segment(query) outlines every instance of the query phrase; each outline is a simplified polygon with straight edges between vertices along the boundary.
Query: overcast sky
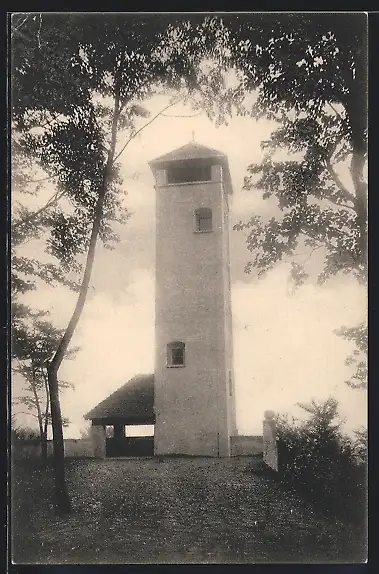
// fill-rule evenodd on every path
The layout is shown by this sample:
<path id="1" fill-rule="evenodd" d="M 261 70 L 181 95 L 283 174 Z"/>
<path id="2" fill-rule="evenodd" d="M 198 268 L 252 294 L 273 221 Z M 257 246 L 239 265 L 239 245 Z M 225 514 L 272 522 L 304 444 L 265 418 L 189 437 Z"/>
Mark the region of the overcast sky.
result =
<path id="1" fill-rule="evenodd" d="M 153 177 L 147 164 L 151 159 L 188 143 L 194 130 L 197 143 L 218 149 L 228 155 L 234 191 L 230 204 L 231 225 L 254 214 L 270 217 L 276 211 L 273 202 L 262 199 L 258 191 L 248 191 L 241 189 L 248 164 L 262 159 L 261 141 L 268 138 L 275 124 L 263 120 L 257 121 L 247 118 L 233 118 L 227 126 L 216 127 L 203 114 L 192 118 L 160 117 L 129 144 L 122 157 L 122 173 L 128 194 L 125 201 L 133 215 L 120 231 L 121 241 L 112 252 L 98 247 L 89 298 L 72 344 L 82 347 L 75 361 L 65 361 L 60 374 L 75 384 L 75 391 L 66 391 L 61 395 L 63 414 L 73 422 L 65 432 L 66 438 L 77 437 L 86 424 L 82 417 L 86 412 L 137 373 L 153 372 L 154 344 L 155 191 Z M 349 431 L 366 422 L 365 392 L 351 389 L 344 383 L 350 372 L 343 362 L 352 346 L 332 332 L 341 325 L 354 326 L 364 318 L 366 307 L 365 290 L 348 276 L 335 278 L 319 288 L 314 280 L 291 295 L 286 264 L 279 266 L 263 280 L 244 273 L 244 266 L 251 254 L 246 250 L 244 233 L 230 230 L 237 415 L 239 434 L 261 434 L 263 412 L 267 409 L 298 414 L 295 402 L 334 396 L 341 401 L 341 411 Z M 43 287 L 27 295 L 27 301 L 38 307 L 49 309 L 56 325 L 67 326 L 77 296 L 66 289 Z M 166 102 L 165 97 L 156 97 L 147 105 L 154 115 Z M 32 243 L 25 246 L 25 251 L 38 257 L 44 245 Z M 166 112 L 177 115 L 194 114 L 180 104 Z M 311 260 L 315 276 L 322 263 L 319 258 Z M 32 424 L 33 418 L 24 418 L 25 424 Z M 348 177 L 342 173 L 345 183 L 349 185 Z"/>

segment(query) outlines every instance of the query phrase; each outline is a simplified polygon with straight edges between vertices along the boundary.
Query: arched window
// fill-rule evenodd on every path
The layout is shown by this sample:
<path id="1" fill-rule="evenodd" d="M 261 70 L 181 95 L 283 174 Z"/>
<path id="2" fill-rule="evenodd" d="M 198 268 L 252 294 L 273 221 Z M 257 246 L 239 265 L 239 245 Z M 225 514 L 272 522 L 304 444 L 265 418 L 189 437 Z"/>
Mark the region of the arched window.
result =
<path id="1" fill-rule="evenodd" d="M 212 210 L 208 208 L 200 208 L 195 211 L 196 227 L 196 232 L 207 232 L 212 231 Z"/>
<path id="2" fill-rule="evenodd" d="M 168 344 L 167 347 L 167 367 L 179 367 L 185 365 L 185 343 L 176 341 Z"/>

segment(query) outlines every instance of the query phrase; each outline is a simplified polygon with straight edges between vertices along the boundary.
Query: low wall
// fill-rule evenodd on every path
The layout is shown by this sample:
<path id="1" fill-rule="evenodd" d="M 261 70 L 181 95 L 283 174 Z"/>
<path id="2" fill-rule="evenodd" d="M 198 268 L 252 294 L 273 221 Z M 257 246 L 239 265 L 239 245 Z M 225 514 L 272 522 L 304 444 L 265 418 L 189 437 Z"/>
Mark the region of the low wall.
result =
<path id="1" fill-rule="evenodd" d="M 258 455 L 263 453 L 263 436 L 251 436 L 237 435 L 231 437 L 230 440 L 231 456 L 251 456 Z"/>
<path id="2" fill-rule="evenodd" d="M 94 457 L 93 444 L 90 439 L 65 439 L 64 441 L 65 457 Z"/>
<path id="3" fill-rule="evenodd" d="M 92 440 L 88 439 L 65 439 L 64 443 L 65 457 L 94 457 Z M 31 458 L 37 458 L 41 456 L 41 445 L 33 441 L 34 442 L 24 441 L 12 445 L 11 452 L 12 458 L 16 459 Z M 48 456 L 51 456 L 53 452 L 53 444 L 51 440 L 49 440 L 47 446 Z"/>
<path id="4" fill-rule="evenodd" d="M 20 441 L 11 445 L 11 458 L 14 460 L 29 458 L 37 458 L 41 457 L 41 445 L 35 442 L 24 441 Z"/>

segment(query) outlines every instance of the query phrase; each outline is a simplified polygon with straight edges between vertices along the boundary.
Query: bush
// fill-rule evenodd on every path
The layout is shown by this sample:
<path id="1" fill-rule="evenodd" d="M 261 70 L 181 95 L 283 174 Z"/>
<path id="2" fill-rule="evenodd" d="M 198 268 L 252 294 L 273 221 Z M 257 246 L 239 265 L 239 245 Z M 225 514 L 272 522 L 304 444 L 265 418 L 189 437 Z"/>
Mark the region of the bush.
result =
<path id="1" fill-rule="evenodd" d="M 41 441 L 40 437 L 39 432 L 34 429 L 26 427 L 12 426 L 11 429 L 11 443 L 24 442 L 28 442 L 32 444 L 39 444 Z"/>
<path id="2" fill-rule="evenodd" d="M 367 490 L 366 483 L 367 435 L 364 431 L 357 431 L 356 441 L 341 433 L 340 425 L 337 421 L 338 413 L 338 404 L 335 399 L 330 398 L 320 405 L 313 401 L 308 405 L 299 405 L 311 414 L 309 420 L 301 423 L 289 422 L 288 417 L 282 415 L 278 420 L 278 441 L 279 475 L 286 484 L 300 491 L 325 511 L 338 515 L 345 515 L 352 519 L 362 519 L 365 511 Z"/>

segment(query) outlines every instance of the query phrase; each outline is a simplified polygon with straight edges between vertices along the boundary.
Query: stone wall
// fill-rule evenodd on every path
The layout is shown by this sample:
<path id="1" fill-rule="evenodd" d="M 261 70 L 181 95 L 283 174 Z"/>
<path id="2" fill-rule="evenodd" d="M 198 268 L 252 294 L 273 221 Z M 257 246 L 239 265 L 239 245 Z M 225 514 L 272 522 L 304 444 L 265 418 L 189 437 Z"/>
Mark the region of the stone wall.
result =
<path id="1" fill-rule="evenodd" d="M 278 471 L 278 457 L 276 429 L 276 419 L 274 411 L 265 411 L 265 417 L 263 423 L 263 459 L 264 463 L 274 471 Z"/>
<path id="2" fill-rule="evenodd" d="M 258 455 L 263 453 L 263 436 L 249 436 L 237 435 L 231 437 L 231 456 L 251 456 Z"/>
<path id="3" fill-rule="evenodd" d="M 91 439 L 66 439 L 64 442 L 65 456 L 70 457 L 94 457 L 93 445 Z"/>
<path id="4" fill-rule="evenodd" d="M 90 440 L 92 447 L 93 456 L 97 458 L 106 458 L 106 436 L 105 425 L 96 425 L 92 424 L 91 429 L 91 438 Z"/>
<path id="5" fill-rule="evenodd" d="M 94 452 L 92 442 L 90 439 L 65 439 L 64 444 L 65 456 L 74 458 L 83 457 L 94 457 Z M 39 458 L 41 455 L 41 447 L 38 443 L 26 441 L 23 441 L 11 447 L 11 455 L 14 460 L 28 458 Z M 48 456 L 51 456 L 53 452 L 53 444 L 50 439 L 47 446 Z"/>

